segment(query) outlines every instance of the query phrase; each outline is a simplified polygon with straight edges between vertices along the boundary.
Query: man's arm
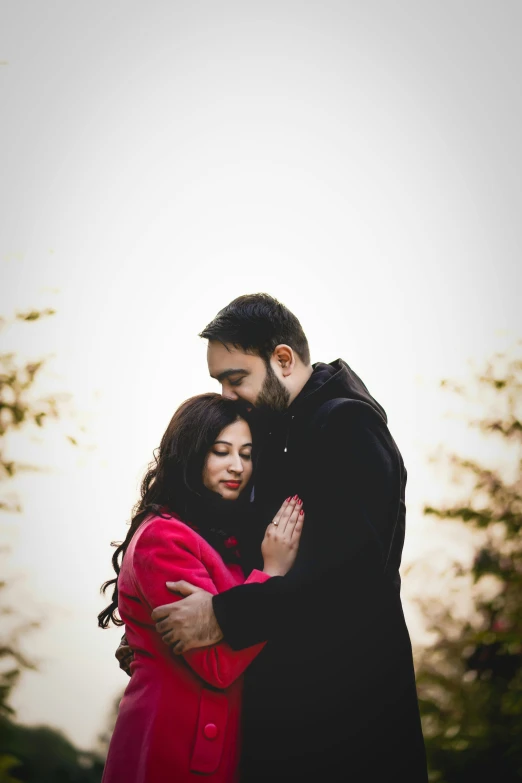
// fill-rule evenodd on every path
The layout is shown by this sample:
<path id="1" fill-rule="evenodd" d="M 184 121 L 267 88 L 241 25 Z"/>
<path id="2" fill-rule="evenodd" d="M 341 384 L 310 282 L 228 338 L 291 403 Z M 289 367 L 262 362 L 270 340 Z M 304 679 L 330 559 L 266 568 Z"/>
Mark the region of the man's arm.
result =
<path id="1" fill-rule="evenodd" d="M 346 602 L 346 597 L 362 589 L 383 572 L 400 496 L 400 458 L 387 427 L 372 411 L 348 403 L 338 405 L 328 417 L 322 436 L 320 452 L 317 456 L 318 475 L 322 476 L 325 495 L 320 507 L 312 509 L 304 497 L 308 524 L 303 536 L 302 550 L 293 569 L 284 577 L 274 578 L 264 585 L 245 585 L 232 589 L 212 598 L 214 614 L 225 638 L 234 649 L 241 649 L 258 641 L 272 638 L 284 630 L 289 617 L 298 618 L 310 633 L 310 620 L 313 606 L 321 613 L 321 602 Z"/>
<path id="2" fill-rule="evenodd" d="M 307 514 L 307 524 L 296 565 L 286 576 L 273 578 L 263 585 L 242 585 L 215 596 L 191 596 L 184 601 L 184 616 L 172 624 L 168 619 L 156 626 L 168 644 L 181 638 L 184 650 L 194 646 L 195 614 L 219 628 L 233 649 L 241 649 L 276 635 L 287 626 L 289 617 L 301 619 L 305 635 L 310 633 L 310 611 L 313 604 L 321 617 L 321 608 L 329 607 L 341 593 L 343 602 L 355 589 L 370 585 L 371 578 L 382 574 L 400 498 L 401 460 L 387 427 L 370 409 L 347 401 L 338 405 L 327 418 L 316 458 L 317 476 L 321 478 L 325 491 L 320 506 L 309 511 L 310 505 L 304 497 Z"/>
<path id="3" fill-rule="evenodd" d="M 179 529 L 175 527 L 167 537 L 162 529 L 158 532 L 152 526 L 142 534 L 133 554 L 132 561 L 136 588 L 142 600 L 151 609 L 156 605 L 164 602 L 167 592 L 165 585 L 167 578 L 173 574 L 191 579 L 196 586 L 192 590 L 196 595 L 199 591 L 205 596 L 215 594 L 217 589 L 209 573 L 200 558 L 199 545 L 194 549 L 183 530 L 181 523 Z M 262 645 L 252 646 L 250 650 L 235 651 L 224 641 L 211 646 L 184 652 L 183 656 L 188 665 L 205 681 L 216 688 L 226 688 L 239 677 L 262 649 Z M 248 579 L 253 582 L 262 582 L 270 578 L 267 574 L 254 570 Z"/>

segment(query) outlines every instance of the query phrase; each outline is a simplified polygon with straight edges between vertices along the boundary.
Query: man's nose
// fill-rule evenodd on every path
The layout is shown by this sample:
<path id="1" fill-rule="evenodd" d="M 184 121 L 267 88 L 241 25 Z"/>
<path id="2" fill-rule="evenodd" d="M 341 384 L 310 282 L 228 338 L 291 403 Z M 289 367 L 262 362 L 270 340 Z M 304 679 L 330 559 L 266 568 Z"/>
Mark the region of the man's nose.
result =
<path id="1" fill-rule="evenodd" d="M 231 389 L 222 385 L 222 396 L 225 398 L 230 399 L 236 401 L 239 399 L 238 395 Z"/>

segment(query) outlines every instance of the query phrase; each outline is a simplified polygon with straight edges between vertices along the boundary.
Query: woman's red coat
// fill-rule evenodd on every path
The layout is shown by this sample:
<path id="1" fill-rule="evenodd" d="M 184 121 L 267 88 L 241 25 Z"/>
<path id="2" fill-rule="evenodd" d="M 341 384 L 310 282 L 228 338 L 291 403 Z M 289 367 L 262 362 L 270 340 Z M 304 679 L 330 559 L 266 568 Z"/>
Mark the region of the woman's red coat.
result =
<path id="1" fill-rule="evenodd" d="M 120 615 L 124 621 L 127 638 L 136 655 L 131 665 L 132 675 L 124 694 L 110 746 L 102 783 L 185 783 L 206 780 L 215 783 L 232 783 L 237 780 L 240 745 L 240 720 L 243 672 L 264 646 L 257 645 L 241 651 L 234 651 L 224 642 L 214 646 L 189 651 L 181 656 L 174 656 L 156 632 L 150 616 L 153 608 L 176 600 L 176 596 L 166 589 L 166 581 L 185 580 L 215 594 L 245 582 L 244 576 L 239 565 L 226 565 L 220 555 L 195 531 L 176 518 L 154 516 L 142 524 L 134 536 L 125 555 L 118 581 Z M 253 570 L 246 582 L 265 581 L 269 576 Z"/>

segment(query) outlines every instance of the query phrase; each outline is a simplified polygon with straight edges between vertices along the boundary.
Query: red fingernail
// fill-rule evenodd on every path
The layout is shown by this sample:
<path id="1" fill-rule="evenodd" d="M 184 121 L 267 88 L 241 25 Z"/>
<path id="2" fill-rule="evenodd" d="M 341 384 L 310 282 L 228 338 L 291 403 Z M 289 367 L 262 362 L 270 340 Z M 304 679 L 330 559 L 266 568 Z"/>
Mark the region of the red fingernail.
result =
<path id="1" fill-rule="evenodd" d="M 285 502 L 289 502 L 291 500 L 291 496 L 289 496 L 286 500 Z"/>
<path id="2" fill-rule="evenodd" d="M 296 495 L 298 494 L 294 495 L 292 499 L 295 500 L 299 497 Z"/>
<path id="3" fill-rule="evenodd" d="M 304 511 L 301 509 L 299 513 L 299 517 L 300 516 L 304 515 Z"/>
<path id="4" fill-rule="evenodd" d="M 299 498 L 298 497 L 297 504 L 298 505 L 302 505 L 302 500 Z"/>

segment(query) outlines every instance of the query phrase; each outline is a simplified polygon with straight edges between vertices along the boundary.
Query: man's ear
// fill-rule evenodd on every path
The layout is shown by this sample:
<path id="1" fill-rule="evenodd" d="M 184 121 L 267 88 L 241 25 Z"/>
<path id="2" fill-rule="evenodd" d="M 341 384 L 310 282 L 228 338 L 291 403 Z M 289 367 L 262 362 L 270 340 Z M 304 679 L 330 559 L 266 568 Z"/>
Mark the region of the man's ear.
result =
<path id="1" fill-rule="evenodd" d="M 293 349 L 289 346 L 285 344 L 278 344 L 274 350 L 271 359 L 279 367 L 282 372 L 283 378 L 291 375 L 295 367 L 296 359 Z"/>

